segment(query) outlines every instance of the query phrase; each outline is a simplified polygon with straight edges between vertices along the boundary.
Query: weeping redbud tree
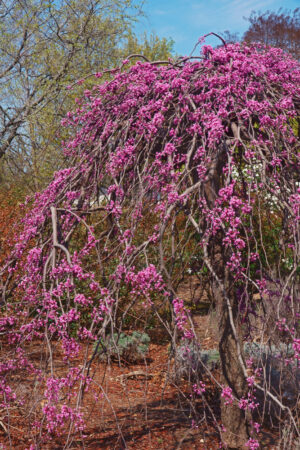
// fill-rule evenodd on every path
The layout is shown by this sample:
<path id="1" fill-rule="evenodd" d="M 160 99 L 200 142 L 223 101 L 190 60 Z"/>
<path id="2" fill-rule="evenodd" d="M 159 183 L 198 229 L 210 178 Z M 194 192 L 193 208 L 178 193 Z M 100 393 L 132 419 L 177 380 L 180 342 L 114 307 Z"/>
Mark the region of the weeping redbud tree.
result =
<path id="1" fill-rule="evenodd" d="M 13 434 L 11 410 L 17 406 L 26 412 L 26 421 L 42 430 L 36 436 L 37 447 L 56 433 L 67 430 L 66 449 L 72 434 L 84 430 L 84 391 L 93 388 L 92 369 L 96 352 L 107 336 L 120 333 L 131 310 L 139 305 L 145 314 L 152 314 L 165 326 L 175 353 L 179 342 L 201 346 L 193 327 L 192 315 L 178 294 L 179 282 L 198 271 L 205 274 L 216 310 L 222 378 L 219 383 L 210 370 L 206 372 L 220 391 L 221 414 L 219 418 L 212 414 L 218 425 L 222 442 L 231 448 L 258 448 L 260 408 L 272 407 L 293 438 L 297 440 L 297 410 L 270 383 L 270 373 L 245 356 L 245 342 L 256 342 L 259 347 L 285 344 L 290 353 L 281 352 L 276 358 L 296 376 L 300 355 L 299 329 L 300 187 L 299 129 L 300 65 L 279 49 L 233 44 L 214 49 L 203 45 L 202 56 L 157 63 L 141 61 L 130 67 L 128 59 L 104 81 L 85 93 L 84 98 L 77 99 L 77 107 L 62 123 L 71 129 L 74 137 L 63 145 L 70 167 L 57 173 L 46 190 L 37 194 L 24 221 L 24 229 L 2 271 L 1 338 L 8 351 L 0 366 L 0 397 L 4 414 L 1 419 L 9 437 Z M 32 394 L 25 396 L 15 382 L 20 370 L 24 370 L 32 383 Z M 58 375 L 55 356 L 57 345 L 61 347 L 68 372 L 63 378 Z M 191 380 L 191 399 L 206 395 L 205 382 Z M 41 358 L 31 358 L 30 345 L 40 341 Z M 39 393 L 42 399 L 39 413 L 33 402 Z"/>

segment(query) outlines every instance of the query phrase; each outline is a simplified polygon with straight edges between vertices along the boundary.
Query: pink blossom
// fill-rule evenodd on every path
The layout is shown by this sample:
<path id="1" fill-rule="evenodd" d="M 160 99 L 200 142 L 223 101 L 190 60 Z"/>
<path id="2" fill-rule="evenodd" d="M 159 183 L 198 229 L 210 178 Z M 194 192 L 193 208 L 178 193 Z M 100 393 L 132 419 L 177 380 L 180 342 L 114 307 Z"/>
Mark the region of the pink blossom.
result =
<path id="1" fill-rule="evenodd" d="M 222 396 L 225 400 L 225 405 L 231 405 L 233 403 L 234 399 L 233 395 L 232 394 L 232 390 L 228 385 L 227 387 L 223 387 L 221 394 L 221 398 Z"/>

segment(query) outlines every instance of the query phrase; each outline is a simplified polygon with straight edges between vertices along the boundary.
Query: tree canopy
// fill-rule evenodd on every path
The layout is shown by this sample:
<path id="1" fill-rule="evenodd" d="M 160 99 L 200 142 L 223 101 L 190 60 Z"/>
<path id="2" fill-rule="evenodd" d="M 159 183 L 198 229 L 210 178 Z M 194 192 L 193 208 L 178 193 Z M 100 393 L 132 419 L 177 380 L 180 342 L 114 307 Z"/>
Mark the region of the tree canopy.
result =
<path id="1" fill-rule="evenodd" d="M 11 349 L 10 359 L 1 363 L 1 403 L 8 411 L 21 400 L 10 385 L 18 366 L 39 375 L 38 387 L 33 388 L 31 402 L 38 391 L 45 394 L 39 422 L 50 435 L 65 428 L 79 431 L 84 428 L 83 392 L 92 382 L 90 371 L 96 353 L 85 352 L 80 367 L 74 363 L 83 347 L 122 330 L 127 316 L 136 305 L 141 305 L 146 317 L 148 310 L 165 325 L 174 352 L 179 338 L 199 346 L 188 309 L 178 294 L 178 287 L 182 279 L 192 272 L 208 277 L 216 308 L 219 332 L 222 378 L 221 383 L 211 376 L 221 391 L 222 427 L 218 425 L 222 441 L 232 448 L 257 448 L 255 414 L 259 392 L 281 409 L 294 437 L 298 433 L 294 413 L 270 387 L 266 373 L 255 372 L 256 377 L 248 375 L 251 364 L 244 356 L 243 343 L 255 336 L 262 342 L 276 342 L 278 336 L 293 347 L 292 368 L 297 362 L 300 352 L 297 323 L 299 312 L 299 212 L 300 204 L 299 165 L 299 134 L 300 76 L 299 63 L 281 50 L 255 45 L 230 44 L 216 49 L 204 45 L 200 57 L 195 59 L 181 58 L 160 63 L 140 61 L 131 67 L 128 60 L 112 71 L 113 78 L 100 82 L 105 72 L 95 74 L 100 83 L 84 91 L 84 97 L 77 100 L 76 110 L 68 113 L 62 124 L 72 130 L 73 137 L 62 145 L 70 166 L 56 173 L 53 180 L 43 192 L 37 193 L 24 222 L 24 228 L 2 271 L 2 313 L 0 327 Z M 54 342 L 59 342 L 69 369 L 65 379 L 57 375 L 53 350 Z M 46 357 L 35 363 L 26 352 L 27 343 L 35 339 L 41 339 Z M 191 399 L 204 391 L 203 380 L 191 381 Z M 271 331 L 266 329 L 266 310 L 273 313 Z M 254 296 L 258 294 L 264 305 L 260 313 L 256 309 Z M 260 315 L 263 327 L 253 326 L 253 319 Z M 73 392 L 73 397 L 63 397 L 66 388 Z M 28 414 L 27 421 L 36 421 L 35 415 Z M 285 364 L 288 358 L 282 353 L 281 360 Z"/>

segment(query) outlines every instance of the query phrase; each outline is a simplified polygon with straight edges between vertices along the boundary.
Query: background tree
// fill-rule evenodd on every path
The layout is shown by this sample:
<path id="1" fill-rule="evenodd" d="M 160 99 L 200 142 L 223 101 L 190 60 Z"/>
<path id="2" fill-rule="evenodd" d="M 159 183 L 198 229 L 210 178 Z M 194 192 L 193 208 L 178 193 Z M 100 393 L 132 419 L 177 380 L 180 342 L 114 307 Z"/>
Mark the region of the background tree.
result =
<path id="1" fill-rule="evenodd" d="M 267 11 L 264 13 L 253 11 L 247 20 L 250 22 L 250 26 L 243 36 L 243 40 L 246 42 L 258 42 L 275 47 L 279 47 L 288 52 L 294 57 L 299 60 L 300 56 L 299 41 L 300 43 L 300 9 L 296 8 L 294 11 L 284 10 L 281 8 L 277 12 Z"/>
<path id="2" fill-rule="evenodd" d="M 66 89 L 68 85 L 104 68 L 115 66 L 126 55 L 129 48 L 134 52 L 145 51 L 150 56 L 169 57 L 172 46 L 171 41 L 161 40 L 154 36 L 140 44 L 132 31 L 132 25 L 141 12 L 139 1 L 130 0 L 91 0 L 61 1 L 9 0 L 1 3 L 0 10 L 1 21 L 0 28 L 0 154 L 2 172 L 1 177 L 9 187 L 23 177 L 33 191 L 40 189 L 52 173 L 64 164 L 58 149 L 63 136 L 60 129 L 60 121 L 65 115 L 75 98 L 81 96 L 83 92 L 80 81 L 70 95 Z"/>
<path id="3" fill-rule="evenodd" d="M 221 35 L 227 44 L 228 43 L 235 43 L 240 41 L 240 38 L 239 33 L 228 31 L 230 30 L 225 30 Z"/>
<path id="4" fill-rule="evenodd" d="M 142 39 L 138 39 L 133 33 L 128 33 L 127 41 L 122 51 L 124 55 L 130 55 L 135 53 L 145 56 L 148 60 L 153 61 L 165 60 L 172 55 L 173 45 L 174 44 L 173 40 L 165 38 L 160 39 L 153 33 L 148 36 L 145 32 Z"/>

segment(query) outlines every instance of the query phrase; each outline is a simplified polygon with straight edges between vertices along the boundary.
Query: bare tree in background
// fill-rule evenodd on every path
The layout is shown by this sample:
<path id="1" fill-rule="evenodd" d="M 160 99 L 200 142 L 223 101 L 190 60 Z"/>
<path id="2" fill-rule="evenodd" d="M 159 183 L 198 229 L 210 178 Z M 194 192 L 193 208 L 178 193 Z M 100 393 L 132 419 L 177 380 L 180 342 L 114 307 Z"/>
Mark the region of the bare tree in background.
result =
<path id="1" fill-rule="evenodd" d="M 296 59 L 300 59 L 300 8 L 296 8 L 294 11 L 286 10 L 280 8 L 277 13 L 269 10 L 262 14 L 261 12 L 252 11 L 250 17 L 246 19 L 250 22 L 250 26 L 243 36 L 243 40 L 247 42 L 261 42 L 267 45 L 280 48 L 292 54 Z"/>
<path id="2" fill-rule="evenodd" d="M 228 45 L 230 43 L 235 43 L 240 41 L 240 38 L 239 33 L 235 32 L 232 32 L 228 30 L 225 30 L 225 31 L 221 33 L 221 35 Z"/>

